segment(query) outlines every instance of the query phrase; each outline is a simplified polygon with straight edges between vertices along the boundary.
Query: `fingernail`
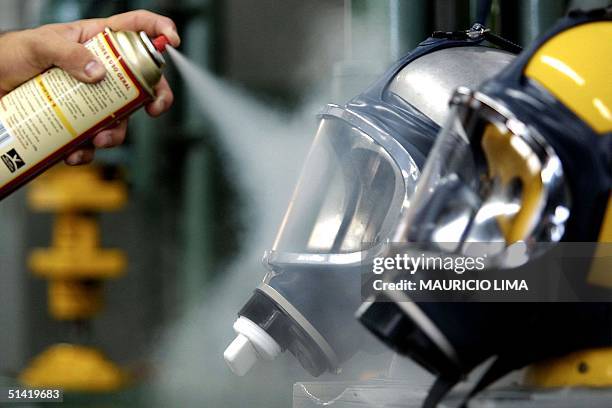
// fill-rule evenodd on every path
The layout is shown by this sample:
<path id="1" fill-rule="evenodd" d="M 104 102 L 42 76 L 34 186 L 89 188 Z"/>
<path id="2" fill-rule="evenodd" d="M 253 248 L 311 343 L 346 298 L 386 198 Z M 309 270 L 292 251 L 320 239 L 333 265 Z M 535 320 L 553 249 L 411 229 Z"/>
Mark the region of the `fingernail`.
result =
<path id="1" fill-rule="evenodd" d="M 95 138 L 97 147 L 101 147 L 102 148 L 111 146 L 112 142 L 112 137 L 107 133 L 101 133 Z"/>
<path id="2" fill-rule="evenodd" d="M 159 97 L 156 102 L 156 105 L 160 112 L 162 112 L 165 110 L 166 106 L 165 100 L 164 97 Z"/>
<path id="3" fill-rule="evenodd" d="M 173 30 L 174 31 L 170 31 L 169 36 L 167 34 L 167 36 L 171 41 L 172 44 L 176 47 L 178 47 L 179 46 L 181 41 L 179 36 L 177 32 Z"/>
<path id="4" fill-rule="evenodd" d="M 70 156 L 67 160 L 67 163 L 70 165 L 76 165 L 80 163 L 82 161 L 83 157 L 83 152 L 81 151 L 79 151 Z"/>
<path id="5" fill-rule="evenodd" d="M 86 75 L 91 78 L 96 78 L 104 76 L 106 72 L 105 68 L 97 60 L 93 60 L 89 62 L 85 66 L 84 70 Z"/>

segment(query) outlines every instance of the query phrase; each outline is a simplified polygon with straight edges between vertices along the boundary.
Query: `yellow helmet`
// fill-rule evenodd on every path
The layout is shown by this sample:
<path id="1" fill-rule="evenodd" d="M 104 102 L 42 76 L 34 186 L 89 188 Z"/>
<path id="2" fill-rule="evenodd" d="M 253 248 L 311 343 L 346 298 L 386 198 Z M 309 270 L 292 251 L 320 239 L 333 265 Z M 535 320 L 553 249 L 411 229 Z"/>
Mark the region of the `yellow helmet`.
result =
<path id="1" fill-rule="evenodd" d="M 610 140 L 612 133 L 612 22 L 609 18 L 609 9 L 608 18 L 583 20 L 583 15 L 579 24 L 573 25 L 546 40 L 531 57 L 524 70 L 524 76 L 533 82 L 533 86 L 541 86 L 559 101 L 577 117 L 591 128 L 601 139 L 603 170 L 610 170 L 612 165 L 610 158 L 612 146 Z M 608 194 L 601 193 L 593 209 L 595 213 L 592 222 L 595 230 L 599 224 L 599 242 L 612 242 L 612 206 L 608 187 Z M 602 218 L 601 212 L 604 205 L 606 209 Z M 601 216 L 601 222 L 597 221 Z"/>

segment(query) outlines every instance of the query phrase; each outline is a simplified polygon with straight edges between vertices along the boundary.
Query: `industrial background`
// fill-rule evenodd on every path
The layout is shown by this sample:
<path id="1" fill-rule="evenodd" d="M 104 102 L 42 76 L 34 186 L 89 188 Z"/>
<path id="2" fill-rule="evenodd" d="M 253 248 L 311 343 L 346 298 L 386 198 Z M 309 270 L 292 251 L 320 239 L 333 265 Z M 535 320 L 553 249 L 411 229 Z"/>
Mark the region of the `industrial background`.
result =
<path id="1" fill-rule="evenodd" d="M 157 353 L 158 345 L 180 340 L 181 322 L 203 307 L 213 309 L 216 304 L 202 303 L 209 294 L 215 293 L 228 275 L 236 272 L 232 263 L 249 250 L 249 241 L 262 241 L 263 248 L 270 245 L 273 236 L 258 233 L 259 211 L 233 162 L 242 158 L 222 143 L 218 119 L 203 115 L 188 90 L 194 86 L 178 76 L 171 61 L 165 73 L 176 94 L 175 106 L 162 117 L 153 121 L 141 112 L 131 118 L 128 140 L 123 147 L 98 152 L 95 163 L 101 181 L 115 181 L 128 194 L 109 211 L 95 207 L 101 247 L 120 249 L 127 262 L 121 276 L 104 283 L 104 306 L 90 318 L 58 319 L 48 312 L 48 280 L 32 274 L 29 261 L 35 248 L 50 248 L 57 229 L 57 211 L 42 210 L 32 189 L 45 188 L 44 181 L 26 187 L 0 203 L 0 375 L 3 383 L 12 384 L 36 356 L 52 345 L 60 343 L 87 343 L 103 351 L 108 359 L 129 370 L 137 380 L 127 390 L 77 397 L 75 406 L 83 406 L 83 401 L 105 401 L 114 406 L 152 406 L 142 390 L 157 389 L 155 402 L 166 407 L 164 392 L 174 393 L 172 386 L 165 388 L 162 358 L 172 358 L 173 354 Z M 172 0 L 3 0 L 0 4 L 0 30 L 20 29 L 47 23 L 105 16 L 143 7 L 173 18 L 183 40 L 180 51 L 197 65 L 237 88 L 260 108 L 281 115 L 307 115 L 303 135 L 313 135 L 315 120 L 303 105 L 342 101 L 364 87 L 393 61 L 434 31 L 466 29 L 481 16 L 483 6 L 490 10 L 486 24 L 496 32 L 524 46 L 571 8 L 607 4 L 601 1 L 525 0 L 476 1 L 472 0 Z M 184 392 L 203 406 L 290 406 L 291 383 L 307 377 L 289 360 L 287 370 L 274 377 L 262 377 L 255 387 L 239 385 L 252 380 L 232 380 L 231 386 L 218 388 L 216 397 L 196 387 L 211 377 L 229 378 L 228 372 L 209 372 L 213 367 L 201 366 L 199 373 L 186 366 Z M 221 285 L 240 305 L 264 274 L 256 255 L 241 273 L 246 280 L 241 286 Z M 301 165 L 298 159 L 293 170 L 269 164 L 260 185 L 278 182 L 279 173 L 285 173 L 289 187 Z M 189 353 L 221 356 L 222 350 L 191 343 Z M 224 330 L 219 336 L 231 339 L 231 319 L 224 324 L 201 328 L 202 332 Z M 265 198 L 278 201 L 279 212 L 286 205 L 287 195 Z M 292 145 L 305 150 L 310 141 L 306 136 Z M 262 388 L 270 378 L 281 382 Z M 298 151 L 293 157 L 301 159 L 305 151 Z M 251 138 L 249 128 L 240 137 Z M 262 143 L 260 149 L 277 149 Z M 251 157 L 255 160 L 260 156 L 253 150 Z M 90 189 L 82 194 L 97 194 Z"/>

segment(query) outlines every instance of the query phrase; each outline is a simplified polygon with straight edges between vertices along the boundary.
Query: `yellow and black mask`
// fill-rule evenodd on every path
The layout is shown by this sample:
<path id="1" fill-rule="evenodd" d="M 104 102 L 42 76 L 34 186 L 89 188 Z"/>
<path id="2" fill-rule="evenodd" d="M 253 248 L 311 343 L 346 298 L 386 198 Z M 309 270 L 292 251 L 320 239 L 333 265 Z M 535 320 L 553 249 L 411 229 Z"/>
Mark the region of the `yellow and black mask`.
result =
<path id="1" fill-rule="evenodd" d="M 413 208 L 396 234 L 396 240 L 428 244 L 428 249 L 461 252 L 472 242 L 492 242 L 488 256 L 498 257 L 498 266 L 508 262 L 507 249 L 517 244 L 526 247 L 526 261 L 537 254 L 537 242 L 610 242 L 612 230 L 612 206 L 610 202 L 612 169 L 612 23 L 604 11 L 591 15 L 581 14 L 568 19 L 524 53 L 504 72 L 475 91 L 463 88 L 457 90 L 451 102 L 451 113 L 430 155 L 413 199 Z"/>
<path id="2" fill-rule="evenodd" d="M 451 112 L 429 155 L 408 212 L 395 231 L 394 242 L 412 244 L 421 251 L 437 254 L 470 255 L 476 242 L 481 255 L 486 254 L 489 267 L 503 270 L 527 265 L 540 257 L 545 249 L 566 242 L 612 242 L 612 206 L 610 199 L 612 178 L 612 9 L 571 13 L 521 54 L 502 72 L 475 90 L 459 88 L 451 101 Z M 446 391 L 475 367 L 494 355 L 497 359 L 476 387 L 477 391 L 507 372 L 546 358 L 561 356 L 577 350 L 612 346 L 612 304 L 606 301 L 563 303 L 478 303 L 418 302 L 404 295 L 364 305 L 358 314 L 360 321 L 387 344 L 402 354 L 407 354 L 440 377 L 425 405 L 433 406 Z M 611 268 L 603 268 L 603 275 L 612 274 Z M 596 279 L 612 281 L 605 276 Z"/>

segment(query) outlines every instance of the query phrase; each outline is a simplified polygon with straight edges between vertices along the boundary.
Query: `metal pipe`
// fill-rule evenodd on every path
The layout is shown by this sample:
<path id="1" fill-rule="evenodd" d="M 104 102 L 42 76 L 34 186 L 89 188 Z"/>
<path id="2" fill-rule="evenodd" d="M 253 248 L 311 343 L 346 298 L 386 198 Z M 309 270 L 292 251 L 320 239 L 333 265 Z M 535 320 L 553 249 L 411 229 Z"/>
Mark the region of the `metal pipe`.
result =
<path id="1" fill-rule="evenodd" d="M 209 151 L 203 143 L 199 143 L 190 148 L 185 159 L 182 229 L 183 248 L 182 273 L 182 285 L 178 288 L 183 300 L 183 306 L 187 308 L 199 300 L 202 291 L 210 274 L 210 270 L 212 266 L 211 255 L 211 239 L 210 232 L 212 228 L 211 211 L 211 191 L 210 184 Z"/>
<path id="2" fill-rule="evenodd" d="M 528 45 L 541 34 L 553 25 L 559 18 L 563 16 L 567 8 L 567 0 L 496 0 L 493 4 L 499 4 L 499 14 L 497 18 L 500 22 L 501 34 L 508 39 L 524 46 Z"/>
<path id="3" fill-rule="evenodd" d="M 346 55 L 348 59 L 361 59 L 370 57 L 375 50 L 377 57 L 382 57 L 390 61 L 395 59 L 411 49 L 424 39 L 430 30 L 428 22 L 428 2 L 424 0 L 413 0 L 409 1 L 395 0 L 345 0 L 345 43 Z M 372 49 L 375 44 L 376 50 Z"/>
<path id="4" fill-rule="evenodd" d="M 471 24 L 470 17 L 470 0 L 436 0 L 434 4 L 435 10 L 434 16 L 435 28 L 437 30 L 454 31 L 461 30 L 465 30 L 469 28 Z"/>
<path id="5" fill-rule="evenodd" d="M 410 1 L 396 0 L 389 0 L 389 22 L 390 54 L 392 59 L 394 60 L 400 57 L 420 43 L 433 30 L 429 22 L 429 9 L 428 2 L 424 0 L 414 0 Z"/>
<path id="6" fill-rule="evenodd" d="M 524 45 L 529 44 L 541 34 L 553 25 L 558 19 L 564 15 L 567 7 L 567 1 L 563 0 L 521 0 L 519 3 L 519 13 L 521 27 L 519 36 L 520 42 Z"/>
<path id="7" fill-rule="evenodd" d="M 334 66 L 334 77 L 331 88 L 333 93 L 331 97 L 334 102 L 342 103 L 362 90 L 378 76 L 392 62 L 413 48 L 427 36 L 431 30 L 429 22 L 429 3 L 425 0 L 344 0 L 344 59 Z"/>

